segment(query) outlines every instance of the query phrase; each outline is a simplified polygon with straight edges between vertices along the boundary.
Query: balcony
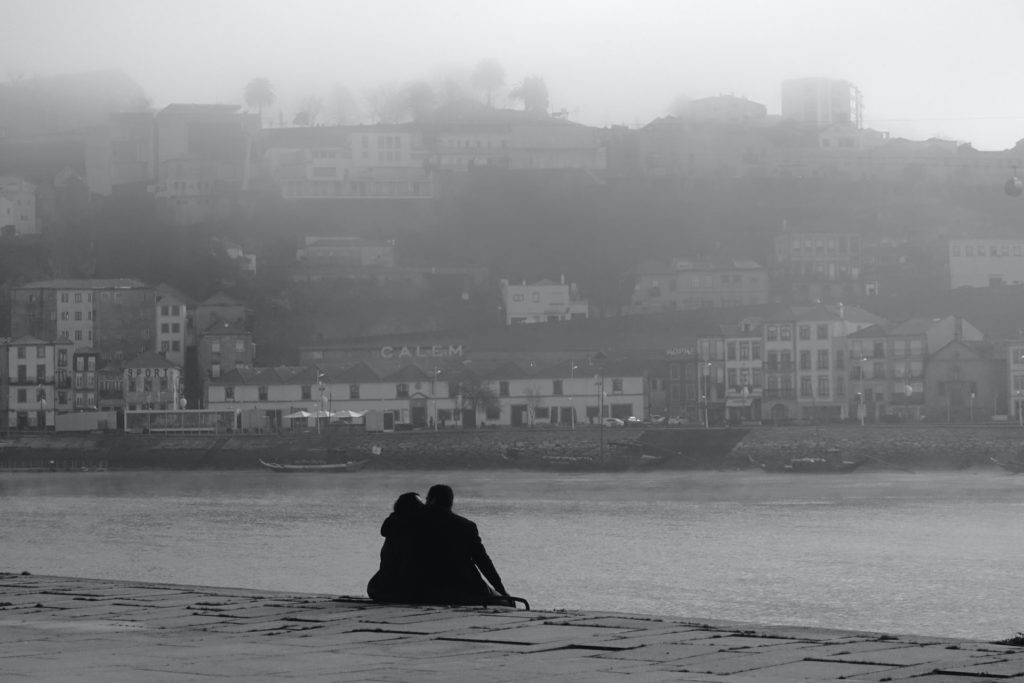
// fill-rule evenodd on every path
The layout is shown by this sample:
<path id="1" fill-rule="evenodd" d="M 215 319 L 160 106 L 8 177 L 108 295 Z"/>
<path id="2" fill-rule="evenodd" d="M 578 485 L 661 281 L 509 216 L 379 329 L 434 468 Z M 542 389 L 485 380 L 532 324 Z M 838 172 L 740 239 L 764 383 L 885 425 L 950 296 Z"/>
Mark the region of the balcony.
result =
<path id="1" fill-rule="evenodd" d="M 792 360 L 787 362 L 765 363 L 763 367 L 766 372 L 792 372 L 795 368 L 795 364 Z"/>
<path id="2" fill-rule="evenodd" d="M 796 397 L 796 390 L 792 388 L 788 388 L 786 389 L 765 389 L 763 393 L 764 399 L 773 399 L 794 400 Z"/>

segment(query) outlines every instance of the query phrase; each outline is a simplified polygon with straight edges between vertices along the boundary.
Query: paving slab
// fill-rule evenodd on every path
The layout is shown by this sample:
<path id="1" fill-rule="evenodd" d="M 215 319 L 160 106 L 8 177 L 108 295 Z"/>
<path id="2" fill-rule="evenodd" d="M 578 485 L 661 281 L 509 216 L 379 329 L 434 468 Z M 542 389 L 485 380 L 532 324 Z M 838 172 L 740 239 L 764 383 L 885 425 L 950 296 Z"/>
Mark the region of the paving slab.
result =
<path id="1" fill-rule="evenodd" d="M 809 681 L 937 683 L 1024 680 L 1024 649 L 981 642 L 846 631 L 617 613 L 379 604 L 355 597 L 0 573 L 0 681 L 144 681 L 157 683 L 203 680 L 254 683 L 274 681 L 385 683 L 395 681 L 491 682 L 566 681 L 649 683 L 775 683 Z"/>

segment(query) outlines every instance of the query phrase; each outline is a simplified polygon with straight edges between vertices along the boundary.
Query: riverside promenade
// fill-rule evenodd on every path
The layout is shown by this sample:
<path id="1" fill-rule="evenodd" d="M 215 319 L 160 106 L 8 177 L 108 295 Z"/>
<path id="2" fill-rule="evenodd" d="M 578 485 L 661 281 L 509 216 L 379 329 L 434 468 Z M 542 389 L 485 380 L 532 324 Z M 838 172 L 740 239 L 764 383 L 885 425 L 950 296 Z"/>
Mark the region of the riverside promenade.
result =
<path id="1" fill-rule="evenodd" d="M 709 682 L 902 681 L 917 683 L 978 683 L 982 681 L 1024 680 L 1024 648 L 969 641 L 626 614 L 534 609 L 377 605 L 364 598 L 0 573 L 0 681 L 94 681 L 102 683 L 208 681 L 394 682 L 465 681 Z"/>

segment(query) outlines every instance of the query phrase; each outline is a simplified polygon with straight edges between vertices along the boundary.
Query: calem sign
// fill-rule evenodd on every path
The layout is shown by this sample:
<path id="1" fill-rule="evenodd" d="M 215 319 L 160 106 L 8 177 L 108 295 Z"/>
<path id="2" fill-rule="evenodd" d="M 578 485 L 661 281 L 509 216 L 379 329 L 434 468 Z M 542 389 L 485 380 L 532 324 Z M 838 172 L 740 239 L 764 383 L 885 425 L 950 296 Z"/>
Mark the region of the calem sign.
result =
<path id="1" fill-rule="evenodd" d="M 385 345 L 380 348 L 379 353 L 382 358 L 427 358 L 450 357 L 460 357 L 464 354 L 462 344 L 454 345 L 449 345 L 438 345 L 422 346 L 418 345 L 408 346 L 397 346 Z"/>

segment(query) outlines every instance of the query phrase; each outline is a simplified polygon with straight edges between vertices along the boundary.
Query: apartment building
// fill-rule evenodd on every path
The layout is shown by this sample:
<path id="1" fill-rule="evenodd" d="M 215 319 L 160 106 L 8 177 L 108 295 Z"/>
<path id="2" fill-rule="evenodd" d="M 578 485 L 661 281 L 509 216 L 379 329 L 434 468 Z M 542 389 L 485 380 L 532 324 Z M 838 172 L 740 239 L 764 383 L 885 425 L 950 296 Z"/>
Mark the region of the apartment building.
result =
<path id="1" fill-rule="evenodd" d="M 861 129 L 863 122 L 863 100 L 860 90 L 850 82 L 845 80 L 822 78 L 798 78 L 784 80 L 781 85 L 781 113 L 783 118 L 796 121 L 817 128 L 835 125 L 842 125 Z"/>
<path id="2" fill-rule="evenodd" d="M 5 351 L 3 375 L 5 379 L 6 403 L 5 425 L 9 428 L 20 429 L 53 429 L 56 412 L 69 410 L 72 404 L 71 346 L 66 340 L 54 342 L 26 335 L 11 339 L 7 344 L 1 347 Z"/>
<path id="3" fill-rule="evenodd" d="M 949 239 L 948 263 L 950 288 L 967 287 L 988 287 L 1006 284 L 1024 284 L 1024 239 L 966 238 Z"/>
<path id="4" fill-rule="evenodd" d="M 151 188 L 161 217 L 170 222 L 181 225 L 197 223 L 228 214 L 237 207 L 240 193 L 248 188 L 255 161 L 253 151 L 261 124 L 257 115 L 241 112 L 236 105 L 191 104 L 171 104 L 155 115 L 155 181 Z"/>
<path id="5" fill-rule="evenodd" d="M 182 369 L 157 353 L 150 351 L 141 354 L 123 363 L 122 372 L 124 406 L 128 411 L 143 410 L 175 410 L 179 408 L 179 402 L 182 397 Z"/>
<path id="6" fill-rule="evenodd" d="M 32 183 L 21 177 L 10 175 L 0 175 L 0 236 L 19 236 L 39 234 L 40 230 L 37 219 L 36 200 L 36 186 Z"/>
<path id="7" fill-rule="evenodd" d="M 411 125 L 346 126 L 278 129 L 265 131 L 263 135 L 264 158 L 285 199 L 297 201 L 336 198 L 365 198 L 420 199 L 434 197 L 434 181 L 432 169 L 425 162 L 427 155 L 420 132 Z"/>
<path id="8" fill-rule="evenodd" d="M 190 309 L 187 297 L 170 286 L 162 284 L 155 289 L 155 302 L 156 306 L 155 349 L 171 362 L 179 367 L 184 367 L 187 347 L 195 343 L 191 338 Z"/>
<path id="9" fill-rule="evenodd" d="M 11 329 L 13 337 L 29 335 L 43 339 L 68 338 L 76 349 L 92 348 L 105 357 L 128 358 L 154 348 L 156 324 L 155 290 L 139 280 L 126 279 L 38 280 L 11 289 Z"/>
<path id="10" fill-rule="evenodd" d="M 589 317 L 589 306 L 587 300 L 581 298 L 575 283 L 567 283 L 563 274 L 558 282 L 545 279 L 530 283 L 523 281 L 519 284 L 514 284 L 505 278 L 500 281 L 501 290 L 500 294 L 505 314 L 505 324 L 510 325 L 540 323 L 585 318 Z"/>
<path id="11" fill-rule="evenodd" d="M 675 258 L 667 263 L 654 260 L 645 262 L 634 270 L 635 284 L 629 307 L 629 313 L 643 313 L 762 304 L 769 302 L 770 290 L 767 270 L 752 260 Z"/>

